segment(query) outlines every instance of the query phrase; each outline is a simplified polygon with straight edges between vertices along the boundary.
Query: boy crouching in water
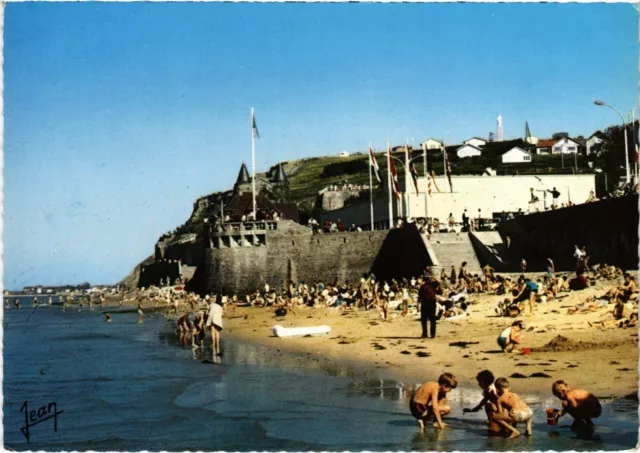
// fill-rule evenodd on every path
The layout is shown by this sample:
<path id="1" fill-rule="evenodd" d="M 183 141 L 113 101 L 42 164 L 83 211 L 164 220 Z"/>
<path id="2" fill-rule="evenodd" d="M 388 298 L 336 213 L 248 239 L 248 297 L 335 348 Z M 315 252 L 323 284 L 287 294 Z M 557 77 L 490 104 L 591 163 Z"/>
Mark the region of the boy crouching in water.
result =
<path id="1" fill-rule="evenodd" d="M 446 394 L 457 387 L 457 382 L 454 376 L 450 373 L 444 373 L 439 377 L 437 382 L 431 381 L 424 384 L 418 388 L 412 397 L 410 403 L 410 409 L 411 413 L 418 421 L 421 431 L 424 431 L 424 421 L 431 416 L 435 417 L 434 427 L 442 429 L 446 426 L 442 421 L 442 416 L 447 415 L 451 410 L 449 402 L 446 398 Z"/>
<path id="2" fill-rule="evenodd" d="M 593 427 L 592 418 L 598 418 L 601 413 L 601 406 L 598 398 L 586 390 L 578 388 L 569 388 L 567 384 L 563 380 L 558 380 L 552 384 L 552 393 L 557 397 L 562 400 L 563 409 L 557 413 L 559 417 L 568 413 L 575 419 L 572 428 L 577 428 L 581 426 Z"/>
<path id="3" fill-rule="evenodd" d="M 518 395 L 510 391 L 510 386 L 508 380 L 504 378 L 500 378 L 496 380 L 495 384 L 499 397 L 497 403 L 497 408 L 498 412 L 494 414 L 493 419 L 504 428 L 511 432 L 510 438 L 519 436 L 520 432 L 511 424 L 526 422 L 526 435 L 530 436 L 532 433 L 532 412 L 528 405 L 522 401 Z"/>
<path id="4" fill-rule="evenodd" d="M 482 395 L 483 397 L 480 403 L 475 407 L 471 409 L 467 408 L 462 409 L 464 413 L 471 412 L 477 412 L 484 407 L 489 423 L 488 429 L 490 435 L 502 435 L 503 431 L 501 426 L 493 419 L 493 415 L 497 412 L 497 402 L 499 398 L 494 382 L 495 378 L 492 372 L 488 370 L 482 370 L 476 377 L 478 384 L 483 391 Z"/>

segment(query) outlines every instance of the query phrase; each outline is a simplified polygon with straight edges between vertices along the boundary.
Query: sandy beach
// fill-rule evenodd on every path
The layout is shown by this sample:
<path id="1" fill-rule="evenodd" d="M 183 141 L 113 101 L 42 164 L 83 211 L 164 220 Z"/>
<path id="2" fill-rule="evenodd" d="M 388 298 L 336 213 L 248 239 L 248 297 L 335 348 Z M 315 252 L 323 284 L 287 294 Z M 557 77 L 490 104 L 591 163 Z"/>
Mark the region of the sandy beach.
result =
<path id="1" fill-rule="evenodd" d="M 502 296 L 472 295 L 467 317 L 452 320 L 442 319 L 438 322 L 437 338 L 433 339 L 420 339 L 421 329 L 418 315 L 403 317 L 393 310 L 388 321 L 382 321 L 377 310 L 361 311 L 302 307 L 282 318 L 276 318 L 272 310 L 265 308 L 238 308 L 234 314 L 227 308 L 223 338 L 255 342 L 273 348 L 274 353 L 291 352 L 298 354 L 300 360 L 314 362 L 321 367 L 329 367 L 337 362 L 346 362 L 380 378 L 396 379 L 410 385 L 436 379 L 443 372 L 453 372 L 461 386 L 475 386 L 475 376 L 479 370 L 490 369 L 497 376 L 508 377 L 518 392 L 550 397 L 552 382 L 560 378 L 572 385 L 586 388 L 602 398 L 627 396 L 638 391 L 638 328 L 599 328 L 589 324 L 610 317 L 611 305 L 591 313 L 569 315 L 566 310 L 590 296 L 600 296 L 616 282 L 604 282 L 580 292 L 562 293 L 563 299 L 537 304 L 535 314 L 520 316 L 525 328 L 522 346 L 531 348 L 531 355 L 507 354 L 502 352 L 496 342 L 499 332 L 510 325 L 514 319 L 496 316 L 494 310 Z M 332 328 L 331 334 L 313 337 L 277 338 L 271 330 L 274 325 L 289 327 L 328 325 Z M 558 336 L 565 337 L 568 341 L 557 341 Z"/>

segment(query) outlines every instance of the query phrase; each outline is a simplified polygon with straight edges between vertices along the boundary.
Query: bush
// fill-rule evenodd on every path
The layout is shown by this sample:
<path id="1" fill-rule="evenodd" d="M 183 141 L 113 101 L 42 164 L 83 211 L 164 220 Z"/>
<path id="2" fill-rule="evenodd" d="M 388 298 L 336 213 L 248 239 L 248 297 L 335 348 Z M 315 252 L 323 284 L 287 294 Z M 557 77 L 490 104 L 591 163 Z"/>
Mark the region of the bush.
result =
<path id="1" fill-rule="evenodd" d="M 322 178 L 329 178 L 337 176 L 346 175 L 351 175 L 360 173 L 368 170 L 368 161 L 364 159 L 355 160 L 344 162 L 336 162 L 325 166 L 320 176 Z"/>

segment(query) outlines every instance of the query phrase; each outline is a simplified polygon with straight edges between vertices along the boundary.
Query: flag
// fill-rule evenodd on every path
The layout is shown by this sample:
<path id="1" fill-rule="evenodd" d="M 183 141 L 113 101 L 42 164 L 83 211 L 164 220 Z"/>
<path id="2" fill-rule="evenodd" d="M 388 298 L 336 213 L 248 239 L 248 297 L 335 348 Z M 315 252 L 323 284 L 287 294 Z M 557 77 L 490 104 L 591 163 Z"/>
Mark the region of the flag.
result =
<path id="1" fill-rule="evenodd" d="M 418 193 L 419 195 L 418 186 L 418 179 L 416 170 L 414 165 L 412 161 L 411 151 L 409 149 L 407 145 L 405 145 L 405 147 L 407 151 L 409 163 L 409 171 L 413 180 L 417 195 Z"/>
<path id="2" fill-rule="evenodd" d="M 378 164 L 376 160 L 371 145 L 369 148 L 370 164 L 373 168 L 375 176 L 379 183 L 382 183 L 382 181 Z"/>
<path id="3" fill-rule="evenodd" d="M 252 127 L 252 131 L 255 137 L 260 138 L 259 132 L 257 126 L 254 114 L 252 110 L 252 116 L 251 121 Z"/>
<path id="4" fill-rule="evenodd" d="M 439 193 L 440 191 L 435 179 L 436 175 L 431 161 L 427 159 L 427 154 L 426 145 L 423 144 L 423 151 L 425 154 L 425 159 L 427 165 L 426 172 L 428 179 L 428 192 L 430 196 L 432 192 L 431 187 L 434 186 Z"/>
<path id="5" fill-rule="evenodd" d="M 449 182 L 450 187 L 450 191 L 453 192 L 452 182 L 451 175 L 451 171 L 450 162 L 447 155 L 446 151 L 446 147 L 444 145 L 444 140 L 443 142 L 443 148 L 442 148 L 444 156 L 443 157 L 444 160 L 445 174 Z"/>
<path id="6" fill-rule="evenodd" d="M 400 200 L 400 188 L 398 180 L 398 176 L 393 162 L 393 158 L 391 156 L 390 147 L 388 147 L 387 152 L 388 153 L 389 171 L 391 175 L 393 190 L 395 196 L 397 200 Z"/>

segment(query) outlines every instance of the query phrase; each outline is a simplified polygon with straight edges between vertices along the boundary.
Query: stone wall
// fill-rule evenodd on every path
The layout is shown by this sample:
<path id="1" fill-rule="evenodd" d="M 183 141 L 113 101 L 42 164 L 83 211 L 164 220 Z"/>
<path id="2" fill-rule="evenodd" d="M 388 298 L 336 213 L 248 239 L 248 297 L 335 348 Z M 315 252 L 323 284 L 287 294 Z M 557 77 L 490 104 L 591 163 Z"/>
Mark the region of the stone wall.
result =
<path id="1" fill-rule="evenodd" d="M 574 246 L 587 246 L 591 266 L 602 262 L 628 269 L 638 269 L 638 195 L 612 199 L 518 217 L 498 226 L 503 239 L 508 235 L 511 240 L 509 253 L 517 253 L 527 259 L 530 271 L 544 271 L 546 258 L 551 257 L 554 261 L 557 270 L 575 270 Z"/>
<path id="2" fill-rule="evenodd" d="M 170 278 L 172 282 L 181 275 L 181 267 L 179 261 L 169 260 L 163 260 L 151 263 L 147 265 L 141 265 L 140 276 L 138 283 L 138 287 L 142 287 L 147 288 L 152 285 L 159 286 L 161 279 Z"/>
<path id="3" fill-rule="evenodd" d="M 273 288 L 279 289 L 285 287 L 289 281 L 314 283 L 317 279 L 327 283 L 355 281 L 370 271 L 388 231 L 337 233 L 312 235 L 311 230 L 304 227 L 287 225 L 291 222 L 279 222 L 278 230 L 268 232 L 265 246 L 205 248 L 204 267 L 205 291 L 242 295 L 257 290 L 262 290 L 266 281 Z"/>

